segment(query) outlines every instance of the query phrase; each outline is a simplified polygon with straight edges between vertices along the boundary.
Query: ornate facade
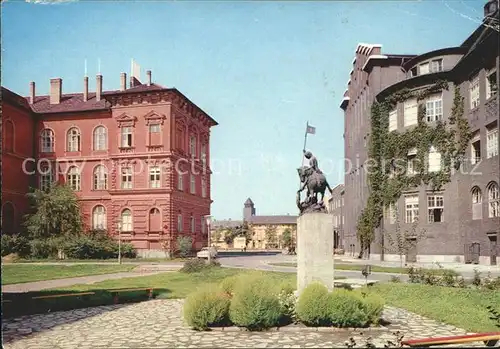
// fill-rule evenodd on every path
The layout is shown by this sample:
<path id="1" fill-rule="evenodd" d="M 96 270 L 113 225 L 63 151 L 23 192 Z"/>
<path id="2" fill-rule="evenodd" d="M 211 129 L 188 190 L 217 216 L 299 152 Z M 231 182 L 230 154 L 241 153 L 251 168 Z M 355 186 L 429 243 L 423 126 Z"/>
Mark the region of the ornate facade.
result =
<path id="1" fill-rule="evenodd" d="M 117 235 L 120 230 L 122 241 L 131 242 L 141 255 L 148 256 L 173 252 L 178 235 L 190 235 L 193 240 L 193 248 L 198 249 L 207 244 L 207 233 L 204 216 L 210 214 L 211 197 L 210 144 L 210 128 L 218 123 L 175 88 L 166 88 L 151 82 L 151 72 L 148 70 L 148 81 L 143 84 L 133 77 L 128 89 L 126 85 L 126 74 L 121 74 L 121 89 L 116 91 L 102 91 L 102 76 L 98 74 L 95 94 L 88 91 L 88 77 L 84 78 L 84 93 L 62 94 L 62 79 L 51 79 L 50 96 L 35 96 L 35 84 L 31 82 L 31 96 L 21 99 L 31 131 L 20 124 L 19 111 L 11 112 L 8 100 L 3 100 L 4 120 L 20 126 L 11 134 L 7 128 L 5 138 L 34 143 L 25 155 L 27 172 L 22 170 L 23 164 L 10 162 L 19 175 L 43 190 L 53 181 L 64 181 L 74 189 L 81 201 L 83 218 L 87 229 L 106 229 L 110 234 Z M 13 224 L 19 229 L 19 217 L 26 209 L 25 199 L 20 200 L 18 212 Z M 27 185 L 17 191 L 21 197 L 27 192 Z M 2 95 L 16 95 L 3 87 Z M 4 221 L 8 221 L 3 210 Z"/>

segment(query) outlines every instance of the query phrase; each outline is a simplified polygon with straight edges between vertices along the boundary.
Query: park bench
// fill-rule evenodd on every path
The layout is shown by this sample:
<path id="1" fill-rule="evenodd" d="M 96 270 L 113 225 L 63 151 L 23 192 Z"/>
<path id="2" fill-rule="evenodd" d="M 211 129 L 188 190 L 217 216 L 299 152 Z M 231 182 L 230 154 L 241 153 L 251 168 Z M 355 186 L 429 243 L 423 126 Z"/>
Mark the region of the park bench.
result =
<path id="1" fill-rule="evenodd" d="M 448 345 L 468 343 L 475 342 L 484 342 L 487 347 L 491 347 L 495 346 L 498 341 L 500 341 L 500 332 L 493 332 L 489 333 L 482 333 L 470 335 L 465 335 L 444 337 L 428 338 L 409 340 L 405 340 L 400 343 L 405 346 L 422 348 L 440 345 Z"/>
<path id="2" fill-rule="evenodd" d="M 96 293 L 94 292 L 80 292 L 82 293 L 77 293 L 61 294 L 49 295 L 41 296 L 31 297 L 31 299 L 47 299 L 64 297 L 81 296 L 89 295 L 93 295 Z"/>
<path id="3" fill-rule="evenodd" d="M 119 294 L 121 293 L 128 292 L 145 291 L 148 293 L 148 297 L 150 300 L 153 296 L 153 294 L 154 288 L 128 288 L 124 289 L 117 289 L 107 290 L 114 296 L 113 298 L 114 304 L 118 304 L 119 300 Z"/>

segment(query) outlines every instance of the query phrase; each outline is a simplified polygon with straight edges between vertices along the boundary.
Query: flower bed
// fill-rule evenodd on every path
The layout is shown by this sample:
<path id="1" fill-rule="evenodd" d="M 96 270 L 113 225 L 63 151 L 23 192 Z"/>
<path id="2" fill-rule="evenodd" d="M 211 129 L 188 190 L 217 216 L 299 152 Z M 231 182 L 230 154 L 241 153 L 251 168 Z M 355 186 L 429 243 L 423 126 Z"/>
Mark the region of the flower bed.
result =
<path id="1" fill-rule="evenodd" d="M 256 274 L 257 275 L 233 276 L 225 279 L 218 285 L 196 291 L 187 297 L 184 306 L 184 317 L 188 325 L 197 330 L 219 329 L 227 331 L 244 330 L 256 331 L 271 330 L 286 331 L 287 329 L 302 330 L 334 331 L 337 329 L 374 328 L 378 325 L 384 306 L 384 301 L 377 295 L 357 290 L 335 289 L 332 293 L 324 286 L 320 284 L 311 284 L 303 291 L 298 299 L 294 296 L 294 287 L 290 284 L 278 284 L 274 278 Z"/>

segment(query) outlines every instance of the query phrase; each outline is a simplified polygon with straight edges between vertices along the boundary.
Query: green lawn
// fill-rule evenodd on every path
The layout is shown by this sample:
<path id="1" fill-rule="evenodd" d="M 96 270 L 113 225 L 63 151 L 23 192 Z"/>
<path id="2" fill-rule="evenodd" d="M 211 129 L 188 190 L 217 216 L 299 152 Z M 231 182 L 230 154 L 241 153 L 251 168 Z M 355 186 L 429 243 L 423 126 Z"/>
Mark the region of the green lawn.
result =
<path id="1" fill-rule="evenodd" d="M 371 271 L 374 272 L 395 273 L 399 273 L 406 274 L 408 273 L 408 268 L 392 267 L 387 267 L 377 266 L 371 265 Z M 339 270 L 352 271 L 361 271 L 365 265 L 363 264 L 343 264 L 335 263 L 334 265 L 335 269 Z M 288 267 L 292 267 L 296 268 L 298 263 L 288 262 L 283 262 L 281 263 L 269 263 L 269 265 L 275 266 Z M 431 269 L 438 274 L 442 272 L 441 269 Z"/>
<path id="2" fill-rule="evenodd" d="M 465 329 L 472 332 L 478 332 L 499 331 L 494 322 L 489 319 L 489 315 L 486 309 L 488 305 L 496 306 L 500 311 L 500 291 L 454 288 L 416 284 L 392 283 L 386 283 L 384 284 L 378 284 L 369 288 L 372 292 L 376 292 L 385 299 L 387 304 L 406 309 L 412 312 L 449 324 Z"/>
<path id="3" fill-rule="evenodd" d="M 107 265 L 83 264 L 66 266 L 68 265 L 45 265 L 23 264 L 2 264 L 2 284 L 12 284 L 46 280 L 58 279 L 75 277 L 91 275 L 106 274 L 131 271 L 136 265 Z"/>
<path id="4" fill-rule="evenodd" d="M 46 263 L 44 262 L 53 263 L 87 263 L 91 264 L 96 263 L 117 263 L 117 259 L 62 259 L 17 259 L 9 263 L 23 264 L 36 263 Z M 188 259 L 184 258 L 176 258 L 172 259 L 162 258 L 123 258 L 122 261 L 124 263 L 175 263 L 184 262 Z"/>

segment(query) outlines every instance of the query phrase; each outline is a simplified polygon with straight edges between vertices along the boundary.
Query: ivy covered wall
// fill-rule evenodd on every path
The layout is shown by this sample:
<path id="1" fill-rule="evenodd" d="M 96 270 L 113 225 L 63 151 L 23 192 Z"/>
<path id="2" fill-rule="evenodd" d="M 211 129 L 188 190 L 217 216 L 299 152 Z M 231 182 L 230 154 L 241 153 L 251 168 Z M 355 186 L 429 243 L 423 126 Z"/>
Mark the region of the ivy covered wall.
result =
<path id="1" fill-rule="evenodd" d="M 416 90 L 403 89 L 372 105 L 371 112 L 371 134 L 368 152 L 368 156 L 371 162 L 368 177 L 369 195 L 366 206 L 358 220 L 357 229 L 357 236 L 361 246 L 361 253 L 370 246 L 375 237 L 375 229 L 379 227 L 383 217 L 384 208 L 396 202 L 405 191 L 423 184 L 431 186 L 433 190 L 439 190 L 450 181 L 453 168 L 458 169 L 471 138 L 471 134 L 467 118 L 464 115 L 464 99 L 460 93 L 459 87 L 455 85 L 452 109 L 447 121 L 427 122 L 426 117 L 425 99 L 431 95 L 449 89 L 449 82 L 440 80 L 425 88 Z M 394 131 L 389 131 L 389 114 L 399 104 L 411 98 L 416 98 L 419 104 L 417 125 L 409 127 L 404 132 Z M 441 155 L 441 167 L 439 171 L 431 172 L 427 170 L 427 158 L 432 145 Z M 416 149 L 416 159 L 412 175 L 406 174 L 408 154 L 411 149 Z"/>

